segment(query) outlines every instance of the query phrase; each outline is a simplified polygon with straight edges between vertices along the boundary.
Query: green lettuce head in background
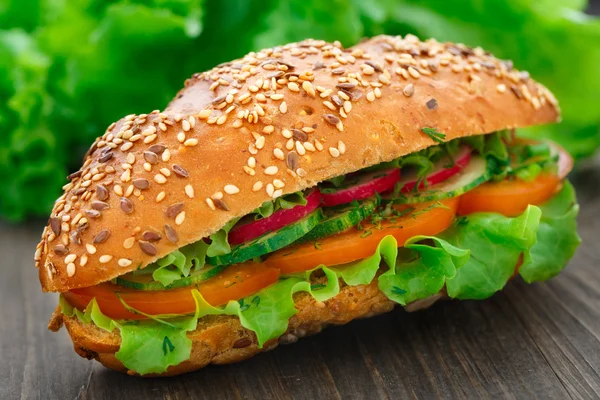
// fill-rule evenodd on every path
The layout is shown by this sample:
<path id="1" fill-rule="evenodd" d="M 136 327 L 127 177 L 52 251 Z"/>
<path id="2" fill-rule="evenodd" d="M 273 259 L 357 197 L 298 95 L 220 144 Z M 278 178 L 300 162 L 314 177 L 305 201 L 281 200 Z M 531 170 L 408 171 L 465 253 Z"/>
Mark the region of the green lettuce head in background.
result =
<path id="1" fill-rule="evenodd" d="M 524 69 L 554 92 L 561 104 L 564 122 L 560 125 L 530 129 L 526 133 L 545 135 L 561 143 L 578 158 L 592 154 L 600 143 L 600 107 L 596 105 L 600 90 L 600 21 L 583 13 L 588 2 L 581 0 L 377 0 L 367 2 L 360 0 L 293 0 L 289 1 L 229 0 L 216 1 L 204 0 L 0 0 L 0 200 L 0 217 L 18 221 L 30 215 L 47 215 L 68 173 L 79 167 L 81 158 L 91 143 L 112 121 L 131 113 L 141 113 L 164 107 L 191 74 L 241 56 L 250 51 L 311 37 L 352 45 L 365 36 L 414 33 L 423 39 L 430 37 L 482 47 L 499 57 L 513 60 L 519 69 Z"/>

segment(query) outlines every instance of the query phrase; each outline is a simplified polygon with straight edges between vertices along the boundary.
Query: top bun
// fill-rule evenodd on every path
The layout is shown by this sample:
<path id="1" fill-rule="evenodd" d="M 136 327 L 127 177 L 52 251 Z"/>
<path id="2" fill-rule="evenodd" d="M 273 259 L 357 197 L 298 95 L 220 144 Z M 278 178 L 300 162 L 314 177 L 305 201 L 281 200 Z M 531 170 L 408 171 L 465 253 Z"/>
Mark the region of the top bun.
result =
<path id="1" fill-rule="evenodd" d="M 92 145 L 80 170 L 69 176 L 62 196 L 57 200 L 34 257 L 44 291 L 62 291 L 95 285 L 145 266 L 180 247 L 212 234 L 233 218 L 244 215 L 275 197 L 314 186 L 320 181 L 409 154 L 435 144 L 421 129 L 428 126 L 446 134 L 446 140 L 512 128 L 555 122 L 560 118 L 556 100 L 546 88 L 529 78 L 529 73 L 516 71 L 510 61 L 500 61 L 480 48 L 473 49 L 461 44 L 439 43 L 432 39 L 423 42 L 411 35 L 404 37 L 378 36 L 345 50 L 341 45 L 312 39 L 248 54 L 243 58 L 194 75 L 163 112 L 127 116 L 112 125 Z"/>

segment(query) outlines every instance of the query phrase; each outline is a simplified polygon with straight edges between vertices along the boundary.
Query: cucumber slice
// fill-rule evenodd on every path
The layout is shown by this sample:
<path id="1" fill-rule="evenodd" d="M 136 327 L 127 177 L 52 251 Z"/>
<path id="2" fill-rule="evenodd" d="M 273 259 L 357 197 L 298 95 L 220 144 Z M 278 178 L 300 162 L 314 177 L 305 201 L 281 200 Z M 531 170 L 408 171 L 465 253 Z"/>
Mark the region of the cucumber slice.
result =
<path id="1" fill-rule="evenodd" d="M 138 290 L 151 291 L 180 288 L 180 287 L 184 287 L 207 280 L 215 276 L 227 267 L 224 265 L 215 266 L 208 265 L 196 271 L 194 271 L 188 276 L 175 281 L 166 287 L 161 283 L 153 280 L 151 274 L 141 275 L 127 274 L 127 275 L 116 278 L 116 284 L 129 288 Z"/>
<path id="2" fill-rule="evenodd" d="M 316 227 L 300 239 L 301 242 L 310 241 L 314 241 L 324 237 L 331 236 L 349 229 L 357 225 L 375 210 L 377 203 L 376 199 L 372 198 L 359 202 L 355 205 L 347 204 L 343 206 L 336 207 L 324 208 L 325 219 Z"/>
<path id="3" fill-rule="evenodd" d="M 438 200 L 459 196 L 472 189 L 491 179 L 492 175 L 489 170 L 487 161 L 483 158 L 479 156 L 474 156 L 469 163 L 460 173 L 455 175 L 443 182 L 429 187 L 422 191 L 413 192 L 405 194 L 399 194 L 394 197 L 383 197 L 388 200 L 396 204 L 412 204 Z"/>
<path id="4" fill-rule="evenodd" d="M 213 265 L 229 265 L 246 261 L 272 252 L 282 248 L 294 242 L 316 227 L 323 218 L 323 212 L 318 208 L 317 210 L 298 221 L 291 224 L 276 231 L 268 233 L 252 241 L 233 248 L 231 252 L 227 254 L 213 257 L 207 257 L 207 262 Z"/>

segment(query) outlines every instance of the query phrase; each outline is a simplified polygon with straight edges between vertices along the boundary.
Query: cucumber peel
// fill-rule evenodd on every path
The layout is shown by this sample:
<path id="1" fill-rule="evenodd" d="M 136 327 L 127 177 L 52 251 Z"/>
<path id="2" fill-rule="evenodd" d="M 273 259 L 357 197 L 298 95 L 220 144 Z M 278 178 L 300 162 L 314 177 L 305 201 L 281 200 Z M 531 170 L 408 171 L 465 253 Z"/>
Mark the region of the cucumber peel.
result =
<path id="1" fill-rule="evenodd" d="M 383 198 L 397 204 L 413 204 L 439 200 L 455 197 L 461 195 L 490 180 L 493 175 L 487 160 L 479 156 L 475 156 L 461 172 L 438 184 L 430 186 L 424 190 L 403 194 L 399 194 Z"/>
<path id="2" fill-rule="evenodd" d="M 276 231 L 268 233 L 256 239 L 233 248 L 231 252 L 226 254 L 212 257 L 207 257 L 207 262 L 212 265 L 229 265 L 246 261 L 273 252 L 291 244 L 305 235 L 317 226 L 323 218 L 323 212 L 318 208 L 316 211 L 293 223 Z"/>

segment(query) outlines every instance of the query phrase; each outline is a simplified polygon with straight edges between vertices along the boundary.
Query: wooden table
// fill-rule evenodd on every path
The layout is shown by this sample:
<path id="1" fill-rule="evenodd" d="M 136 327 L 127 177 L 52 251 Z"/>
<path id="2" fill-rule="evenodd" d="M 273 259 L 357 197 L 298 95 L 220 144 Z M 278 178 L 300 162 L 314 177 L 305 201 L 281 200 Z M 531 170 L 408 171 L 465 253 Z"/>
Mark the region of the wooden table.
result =
<path id="1" fill-rule="evenodd" d="M 235 398 L 262 399 L 289 398 L 305 399 L 328 398 L 414 398 L 450 397 L 467 398 L 502 397 L 555 399 L 600 398 L 600 169 L 600 164 L 588 166 L 573 177 L 581 203 L 580 230 L 584 243 L 564 273 L 550 282 L 527 285 L 520 281 L 511 282 L 503 292 L 486 301 L 444 301 L 427 310 L 412 314 L 397 310 L 377 318 L 357 321 L 345 326 L 328 328 L 320 334 L 260 355 L 244 363 L 228 366 L 211 366 L 198 372 L 170 379 L 145 379 L 130 377 L 107 370 L 97 363 L 82 359 L 74 353 L 66 331 L 55 335 L 46 329 L 46 323 L 56 304 L 56 295 L 41 293 L 32 258 L 43 222 L 20 226 L 0 225 L 0 394 L 0 399 L 35 398 L 43 399 L 194 398 L 226 399 Z"/>

